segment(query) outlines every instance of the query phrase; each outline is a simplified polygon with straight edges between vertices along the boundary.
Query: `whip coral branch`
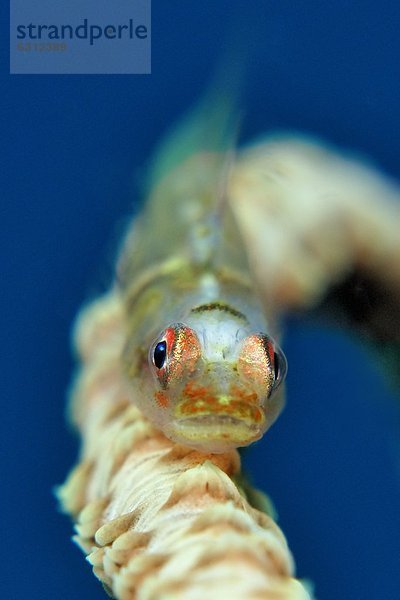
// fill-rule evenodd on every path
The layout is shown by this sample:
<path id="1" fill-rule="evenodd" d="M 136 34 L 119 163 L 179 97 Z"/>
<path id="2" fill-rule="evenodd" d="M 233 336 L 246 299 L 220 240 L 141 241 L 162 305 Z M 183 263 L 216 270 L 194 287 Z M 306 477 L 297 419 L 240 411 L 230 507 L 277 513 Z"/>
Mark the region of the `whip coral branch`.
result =
<path id="1" fill-rule="evenodd" d="M 134 600 L 227 598 L 231 600 L 306 599 L 310 595 L 294 575 L 293 563 L 284 536 L 271 517 L 249 502 L 256 495 L 239 488 L 240 458 L 236 449 L 222 454 L 204 454 L 173 443 L 150 424 L 128 397 L 120 359 L 126 336 L 125 313 L 117 288 L 84 310 L 77 324 L 75 342 L 82 364 L 72 391 L 71 415 L 83 438 L 80 462 L 58 493 L 63 507 L 76 521 L 76 541 L 83 549 L 96 574 L 110 593 L 120 600 Z M 377 172 L 315 143 L 293 139 L 262 143 L 240 155 L 231 172 L 226 193 L 246 248 L 252 273 L 271 314 L 292 310 L 311 310 L 330 296 L 336 302 L 335 319 L 354 325 L 356 331 L 385 350 L 392 371 L 399 371 L 400 345 L 400 189 Z"/>
<path id="2" fill-rule="evenodd" d="M 230 203 L 247 248 L 253 272 L 268 299 L 281 310 L 298 309 L 310 309 L 318 303 L 330 287 L 347 276 L 353 270 L 357 270 L 396 298 L 394 303 L 400 304 L 400 188 L 398 183 L 385 176 L 375 166 L 362 163 L 349 154 L 339 154 L 330 147 L 304 137 L 295 138 L 282 135 L 250 147 L 242 153 L 232 172 L 229 191 Z M 397 321 L 397 333 L 400 326 Z"/>
<path id="3" fill-rule="evenodd" d="M 293 561 L 282 533 L 271 517 L 252 506 L 234 481 L 240 469 L 240 459 L 237 450 L 222 454 L 206 455 L 172 443 L 154 428 L 128 400 L 119 368 L 119 356 L 124 339 L 123 312 L 117 293 L 113 292 L 88 307 L 80 317 L 76 332 L 76 344 L 83 362 L 72 393 L 72 417 L 83 437 L 81 460 L 59 492 L 62 505 L 77 521 L 75 540 L 87 555 L 95 573 L 112 595 L 121 600 L 169 598 L 202 599 L 206 597 L 238 599 L 305 599 L 309 597 L 303 586 L 293 578 Z"/>

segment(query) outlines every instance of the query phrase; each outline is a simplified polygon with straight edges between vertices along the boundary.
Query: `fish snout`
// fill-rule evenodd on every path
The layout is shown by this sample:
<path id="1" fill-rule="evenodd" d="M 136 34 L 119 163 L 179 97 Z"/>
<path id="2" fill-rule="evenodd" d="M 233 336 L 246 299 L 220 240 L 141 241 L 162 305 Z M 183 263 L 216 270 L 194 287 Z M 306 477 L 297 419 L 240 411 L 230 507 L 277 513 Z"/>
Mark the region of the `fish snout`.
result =
<path id="1" fill-rule="evenodd" d="M 175 410 L 175 416 L 183 418 L 192 418 L 198 416 L 229 417 L 236 419 L 243 420 L 248 423 L 255 422 L 259 423 L 265 418 L 261 406 L 262 400 L 256 392 L 243 384 L 234 363 L 230 364 L 209 363 L 201 375 L 187 382 L 182 391 L 181 400 Z"/>

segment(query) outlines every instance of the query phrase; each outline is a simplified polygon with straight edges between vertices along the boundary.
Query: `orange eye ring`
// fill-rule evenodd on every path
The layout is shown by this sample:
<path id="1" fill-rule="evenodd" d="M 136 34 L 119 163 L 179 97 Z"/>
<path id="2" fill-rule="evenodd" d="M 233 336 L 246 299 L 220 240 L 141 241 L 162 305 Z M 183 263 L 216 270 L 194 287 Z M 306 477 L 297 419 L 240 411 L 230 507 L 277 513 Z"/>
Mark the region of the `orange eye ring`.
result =
<path id="1" fill-rule="evenodd" d="M 178 380 L 185 373 L 189 373 L 195 369 L 197 362 L 201 355 L 201 349 L 199 341 L 195 332 L 183 323 L 176 323 L 166 328 L 157 339 L 155 343 L 151 345 L 149 356 L 149 362 L 155 369 L 155 374 L 161 386 L 161 389 L 166 390 L 172 382 Z"/>
<path id="2" fill-rule="evenodd" d="M 245 339 L 238 360 L 238 369 L 244 378 L 255 383 L 268 397 L 279 388 L 286 374 L 287 368 L 286 358 L 283 353 L 271 338 L 265 334 L 261 333 L 257 333 L 249 336 Z"/>

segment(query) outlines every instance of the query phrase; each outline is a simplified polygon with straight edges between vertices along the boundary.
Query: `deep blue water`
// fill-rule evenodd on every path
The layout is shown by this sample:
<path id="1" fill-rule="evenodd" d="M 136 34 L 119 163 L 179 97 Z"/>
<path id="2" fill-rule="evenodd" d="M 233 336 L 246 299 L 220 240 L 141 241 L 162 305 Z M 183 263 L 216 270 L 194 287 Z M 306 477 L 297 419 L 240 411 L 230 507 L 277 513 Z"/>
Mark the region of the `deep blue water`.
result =
<path id="1" fill-rule="evenodd" d="M 1 220 L 3 245 L 1 311 L 3 385 L 1 449 L 4 466 L 2 477 L 2 596 L 11 600 L 26 598 L 92 599 L 104 597 L 79 551 L 70 543 L 71 524 L 57 512 L 51 488 L 63 480 L 77 453 L 77 440 L 68 432 L 64 420 L 65 391 L 73 368 L 69 344 L 70 324 L 82 299 L 102 289 L 109 277 L 112 252 L 120 221 L 130 212 L 144 165 L 163 130 L 200 96 L 223 49 L 227 30 L 232 41 L 236 34 L 251 47 L 246 100 L 245 137 L 279 127 L 309 130 L 374 157 L 390 174 L 400 177 L 400 150 L 399 4 L 393 1 L 350 3 L 339 0 L 333 3 L 246 0 L 170 1 L 153 0 L 152 76 L 9 76 L 6 50 L 1 75 L 3 182 Z M 272 496 L 296 560 L 299 575 L 313 579 L 320 600 L 399 599 L 400 579 L 400 529 L 399 410 L 367 356 L 344 335 L 297 322 L 289 330 L 285 344 L 290 366 L 287 409 L 265 439 L 248 451 L 245 462 L 255 482 Z"/>

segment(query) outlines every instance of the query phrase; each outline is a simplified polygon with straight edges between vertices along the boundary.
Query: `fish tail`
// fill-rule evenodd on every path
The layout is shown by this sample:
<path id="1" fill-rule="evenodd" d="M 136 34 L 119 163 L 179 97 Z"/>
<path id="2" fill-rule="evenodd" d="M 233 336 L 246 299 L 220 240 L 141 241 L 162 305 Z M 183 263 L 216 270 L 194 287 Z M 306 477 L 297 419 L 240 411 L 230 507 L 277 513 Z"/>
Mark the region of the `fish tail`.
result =
<path id="1" fill-rule="evenodd" d="M 201 153 L 217 153 L 223 155 L 232 153 L 237 141 L 241 118 L 240 101 L 243 85 L 243 78 L 244 66 L 238 61 L 233 64 L 231 58 L 226 57 L 221 60 L 214 76 L 202 98 L 176 123 L 168 130 L 164 137 L 158 145 L 148 168 L 147 187 L 148 191 L 169 173 L 192 156 Z"/>

